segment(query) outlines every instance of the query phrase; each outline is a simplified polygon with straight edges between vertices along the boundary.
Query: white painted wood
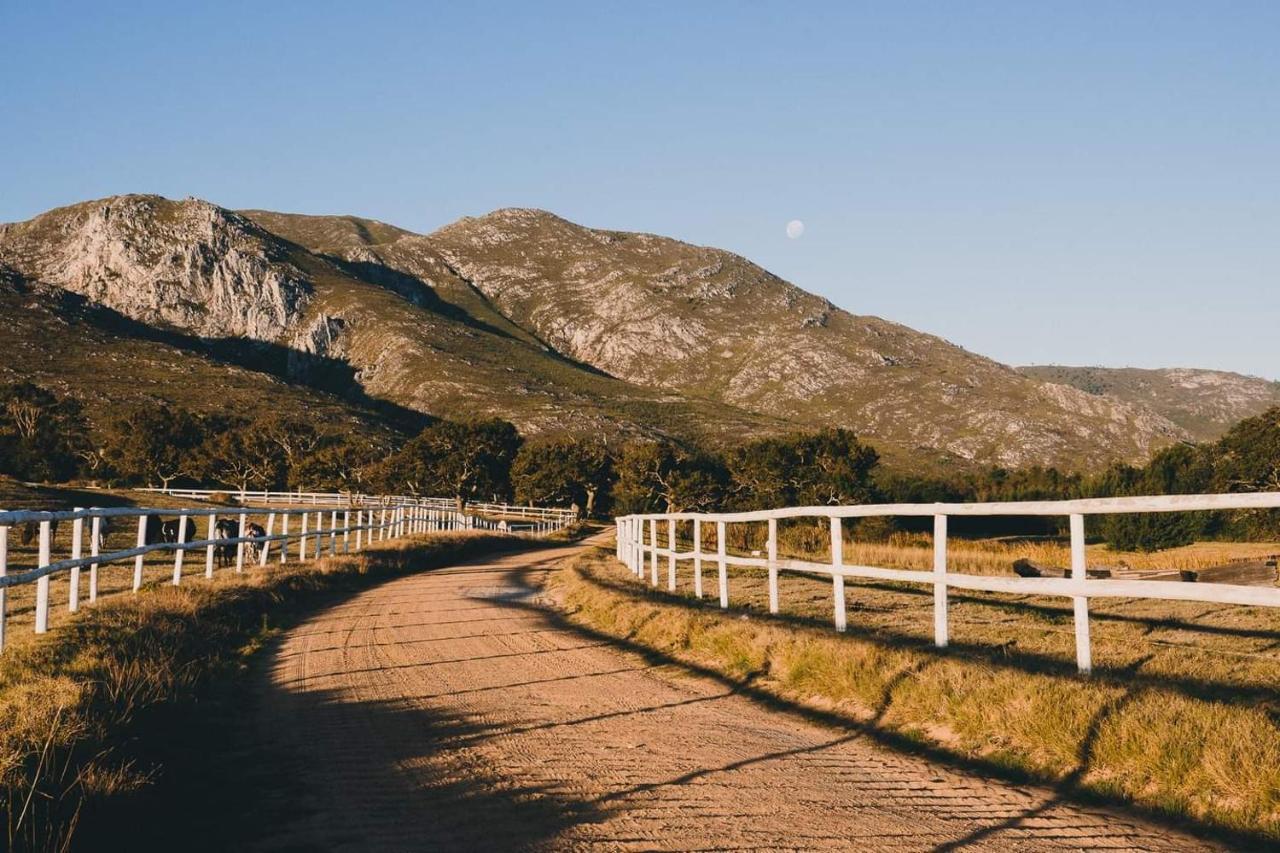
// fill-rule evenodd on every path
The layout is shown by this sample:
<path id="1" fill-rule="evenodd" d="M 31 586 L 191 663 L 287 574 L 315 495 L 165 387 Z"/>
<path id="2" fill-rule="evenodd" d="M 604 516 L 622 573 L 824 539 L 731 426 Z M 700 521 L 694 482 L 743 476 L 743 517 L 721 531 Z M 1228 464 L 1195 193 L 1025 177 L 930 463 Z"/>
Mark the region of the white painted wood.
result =
<path id="1" fill-rule="evenodd" d="M 847 622 L 847 612 L 845 594 L 845 576 L 840 570 L 843 566 L 843 543 L 842 518 L 832 517 L 830 521 L 831 549 L 832 572 L 833 592 L 833 613 L 835 630 L 839 632 L 846 632 Z"/>
<path id="2" fill-rule="evenodd" d="M 329 554 L 331 558 L 337 555 L 337 511 L 332 509 L 330 517 L 329 538 Z"/>
<path id="3" fill-rule="evenodd" d="M 676 549 L 677 551 L 676 534 L 676 521 L 669 518 L 667 527 L 669 555 L 668 556 L 668 590 L 672 592 L 676 591 L 677 586 Z"/>
<path id="4" fill-rule="evenodd" d="M 271 540 L 269 537 L 266 541 L 260 543 L 259 562 L 259 566 L 265 568 L 268 562 Z M 267 537 L 273 536 L 276 515 L 273 511 L 268 514 L 265 532 Z"/>
<path id="5" fill-rule="evenodd" d="M 768 564 L 768 584 L 769 612 L 776 615 L 779 611 L 779 577 L 777 559 L 778 561 L 778 524 L 777 519 L 769 518 L 768 523 L 767 558 Z"/>
<path id="6" fill-rule="evenodd" d="M 694 563 L 694 593 L 696 598 L 700 600 L 703 598 L 703 573 L 702 534 L 702 522 L 698 519 L 693 519 L 693 541 Z"/>
<path id="7" fill-rule="evenodd" d="M 0 526 L 0 580 L 8 576 L 8 550 L 9 526 Z M 5 647 L 7 615 L 7 587 L 0 586 L 0 651 Z"/>
<path id="8" fill-rule="evenodd" d="M 948 519 L 946 515 L 934 515 L 934 522 L 934 617 L 935 647 L 945 648 L 949 641 L 947 572 L 948 546 Z"/>
<path id="9" fill-rule="evenodd" d="M 47 632 L 49 623 L 50 576 L 46 574 L 40 577 L 37 582 L 37 589 L 35 619 L 35 633 L 42 634 Z M 40 522 L 39 537 L 38 566 L 43 567 L 50 565 L 51 561 L 51 522 L 47 520 Z"/>
<path id="10" fill-rule="evenodd" d="M 659 581 L 658 566 L 658 519 L 654 518 L 650 524 L 650 551 L 651 585 L 656 587 Z"/>
<path id="11" fill-rule="evenodd" d="M 1079 673 L 1089 674 L 1092 668 L 1089 626 L 1088 599 L 1086 594 L 1073 595 L 1073 601 L 1077 662 Z M 1077 513 L 1070 516 L 1072 579 L 1076 584 L 1083 584 L 1087 577 L 1087 559 L 1084 516 Z"/>
<path id="12" fill-rule="evenodd" d="M 98 557 L 102 538 L 102 516 L 95 515 L 92 519 L 90 549 L 91 557 Z M 98 594 L 98 561 L 90 562 L 88 601 L 92 603 L 96 602 Z"/>
<path id="13" fill-rule="evenodd" d="M 235 570 L 238 574 L 243 572 L 245 547 L 246 543 L 242 541 L 237 543 L 236 565 Z M 246 531 L 247 521 L 247 514 L 243 512 L 239 514 L 238 525 L 238 531 L 237 538 L 243 539 L 247 535 Z"/>
<path id="14" fill-rule="evenodd" d="M 187 515 L 181 514 L 178 520 L 178 526 L 177 541 L 179 546 L 175 551 L 172 584 L 177 587 L 181 582 L 183 561 L 185 550 L 180 546 L 186 542 L 186 535 Z"/>
<path id="15" fill-rule="evenodd" d="M 143 565 L 145 556 L 145 552 L 139 552 L 135 558 L 134 575 L 133 579 L 132 592 L 137 593 L 140 589 L 143 582 Z M 147 516 L 141 514 L 138 518 L 138 524 L 136 544 L 138 548 L 143 548 L 147 545 L 146 538 L 146 528 Z"/>
<path id="16" fill-rule="evenodd" d="M 301 515 L 301 527 L 299 543 L 299 562 L 305 562 L 308 558 L 307 539 L 309 514 L 304 511 Z"/>
<path id="17" fill-rule="evenodd" d="M 69 592 L 68 609 L 73 614 L 79 610 L 80 590 L 80 568 L 76 567 L 69 570 Z M 78 517 L 73 521 L 71 560 L 79 560 L 83 555 L 84 517 Z M 84 507 L 75 507 L 76 512 L 82 511 Z"/>
<path id="18" fill-rule="evenodd" d="M 315 516 L 314 556 L 314 559 L 319 560 L 322 556 L 322 547 L 324 539 L 323 532 L 323 512 L 317 511 Z"/>
<path id="19" fill-rule="evenodd" d="M 279 559 L 281 566 L 285 563 L 288 555 L 289 527 L 290 513 L 286 511 L 281 514 L 281 534 L 284 538 L 281 540 L 279 548 Z"/>
<path id="20" fill-rule="evenodd" d="M 343 554 L 348 556 L 351 552 L 351 514 L 350 510 L 344 510 L 343 517 Z"/>
<path id="21" fill-rule="evenodd" d="M 729 593 L 727 569 L 727 547 L 726 536 L 727 526 L 725 521 L 717 521 L 717 567 L 719 602 L 720 608 L 727 608 L 729 604 Z"/>
<path id="22" fill-rule="evenodd" d="M 364 515 L 363 510 L 357 510 L 356 517 L 356 523 L 355 550 L 358 552 L 362 550 Z"/>
<path id="23" fill-rule="evenodd" d="M 207 526 L 206 539 L 211 543 L 206 546 L 205 563 L 205 575 L 206 579 L 212 579 L 214 576 L 215 558 L 215 553 L 217 546 L 214 542 L 216 536 L 217 514 L 210 514 L 207 518 Z"/>

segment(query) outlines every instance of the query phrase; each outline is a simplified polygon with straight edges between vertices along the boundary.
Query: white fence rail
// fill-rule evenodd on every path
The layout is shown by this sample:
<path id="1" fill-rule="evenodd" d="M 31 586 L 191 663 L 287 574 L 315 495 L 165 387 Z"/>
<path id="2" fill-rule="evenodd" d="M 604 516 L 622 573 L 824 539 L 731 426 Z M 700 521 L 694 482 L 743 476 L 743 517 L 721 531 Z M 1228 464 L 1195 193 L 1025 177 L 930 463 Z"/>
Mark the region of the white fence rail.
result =
<path id="1" fill-rule="evenodd" d="M 247 559 L 265 568 L 273 558 L 286 563 L 295 542 L 297 560 L 304 561 L 365 549 L 371 543 L 425 533 L 462 530 L 484 530 L 507 535 L 540 537 L 563 529 L 575 519 L 571 510 L 519 522 L 476 515 L 433 504 L 397 502 L 397 498 L 362 496 L 359 502 L 318 501 L 335 495 L 313 495 L 320 509 L 275 505 L 216 508 L 81 508 L 53 511 L 0 511 L 0 651 L 5 645 L 8 589 L 22 585 L 36 584 L 34 631 L 43 634 L 49 629 L 51 577 L 65 573 L 69 581 L 68 611 L 75 612 L 80 608 L 83 569 L 88 571 L 88 602 L 98 599 L 100 566 L 132 560 L 134 593 L 143 586 L 146 555 L 161 551 L 173 551 L 172 585 L 182 584 L 188 553 L 204 551 L 204 578 L 214 578 L 215 563 L 235 566 L 235 572 L 243 572 Z M 15 529 L 38 543 L 33 567 L 16 566 L 12 560 Z M 53 560 L 53 539 L 58 524 L 72 522 L 69 559 Z M 137 524 L 133 548 L 103 551 L 107 530 L 131 530 Z M 209 498 L 212 493 L 174 490 L 167 494 L 191 498 Z M 203 538 L 199 538 L 197 519 L 206 519 Z M 250 520 L 250 515 L 265 519 L 265 526 Z"/>
<path id="2" fill-rule="evenodd" d="M 406 505 L 445 510 L 457 510 L 456 500 L 447 498 L 379 495 L 351 492 L 260 491 L 146 488 L 139 490 L 187 499 L 230 501 L 242 504 L 301 506 L 393 506 Z M 482 502 L 467 502 L 462 509 L 465 513 L 544 521 L 556 521 L 567 525 L 578 517 L 572 509 L 566 509 Z"/>
<path id="3" fill-rule="evenodd" d="M 1090 597 L 1113 597 L 1180 600 L 1280 608 L 1280 589 L 1227 584 L 1087 578 L 1085 519 L 1086 515 L 1280 509 L 1280 492 L 1136 497 L 1051 501 L 954 504 L 911 504 L 802 507 L 735 513 L 684 513 L 633 515 L 616 518 L 618 558 L 640 579 L 648 572 L 652 586 L 660 584 L 659 558 L 666 558 L 667 589 L 675 591 L 678 560 L 692 561 L 695 596 L 702 598 L 703 563 L 716 564 L 720 607 L 729 607 L 729 566 L 766 568 L 768 576 L 769 611 L 776 614 L 779 608 L 778 576 L 780 572 L 830 576 L 832 585 L 834 627 L 838 631 L 846 630 L 845 577 L 927 584 L 934 588 L 934 643 L 940 648 L 948 645 L 948 592 L 949 588 L 1068 597 L 1073 603 L 1078 671 L 1089 674 L 1092 667 L 1088 606 Z M 1066 516 L 1069 520 L 1071 544 L 1070 578 L 1033 578 L 974 575 L 949 572 L 947 564 L 947 523 L 950 516 Z M 846 564 L 843 558 L 843 519 L 874 517 L 931 517 L 934 521 L 934 557 L 932 570 L 910 570 Z M 778 558 L 778 520 L 801 518 L 829 518 L 831 555 L 828 563 Z M 726 554 L 727 525 L 762 522 L 768 524 L 767 555 L 760 558 Z M 702 552 L 703 524 L 716 525 L 716 553 Z M 678 551 L 678 528 L 686 522 L 692 527 L 692 550 Z M 667 545 L 659 546 L 660 532 Z"/>

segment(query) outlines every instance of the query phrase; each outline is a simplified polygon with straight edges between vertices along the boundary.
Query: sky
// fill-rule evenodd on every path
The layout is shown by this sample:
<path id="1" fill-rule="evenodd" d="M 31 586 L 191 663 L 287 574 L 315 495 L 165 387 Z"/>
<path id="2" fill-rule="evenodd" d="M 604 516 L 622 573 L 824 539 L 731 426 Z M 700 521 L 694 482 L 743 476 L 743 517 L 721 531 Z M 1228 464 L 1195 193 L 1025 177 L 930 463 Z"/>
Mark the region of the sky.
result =
<path id="1" fill-rule="evenodd" d="M 0 0 L 0 221 L 21 220 L 58 205 L 125 192 L 202 197 L 227 207 L 363 215 L 422 232 L 503 206 L 540 207 L 589 226 L 646 231 L 731 250 L 857 314 L 875 313 L 1005 362 L 1220 368 L 1280 379 L 1280 3 L 897 2 L 287 3 L 28 3 Z"/>

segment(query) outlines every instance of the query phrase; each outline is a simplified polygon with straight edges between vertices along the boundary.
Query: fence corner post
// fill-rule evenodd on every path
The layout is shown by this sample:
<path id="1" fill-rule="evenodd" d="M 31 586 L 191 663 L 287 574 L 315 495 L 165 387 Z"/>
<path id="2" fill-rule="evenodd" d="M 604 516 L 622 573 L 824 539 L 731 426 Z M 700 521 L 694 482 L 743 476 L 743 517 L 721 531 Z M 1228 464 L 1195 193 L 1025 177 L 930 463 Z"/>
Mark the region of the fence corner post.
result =
<path id="1" fill-rule="evenodd" d="M 946 648 L 949 642 L 947 571 L 948 531 L 948 516 L 939 514 L 934 516 L 934 613 L 935 647 Z"/>
<path id="2" fill-rule="evenodd" d="M 1086 675 L 1090 674 L 1092 669 L 1088 603 L 1088 597 L 1082 593 L 1073 596 L 1077 664 L 1079 673 Z M 1072 584 L 1082 588 L 1087 578 L 1087 558 L 1085 532 L 1085 520 L 1083 514 L 1071 514 L 1070 519 L 1071 548 L 1072 568 Z"/>

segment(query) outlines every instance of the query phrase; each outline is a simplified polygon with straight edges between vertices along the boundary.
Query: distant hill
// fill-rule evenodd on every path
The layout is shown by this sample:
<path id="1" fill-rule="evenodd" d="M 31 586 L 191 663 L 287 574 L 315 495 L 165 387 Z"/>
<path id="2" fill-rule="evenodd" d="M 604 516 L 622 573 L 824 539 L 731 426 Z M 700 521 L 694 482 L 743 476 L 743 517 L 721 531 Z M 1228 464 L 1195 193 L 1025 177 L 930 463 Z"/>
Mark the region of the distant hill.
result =
<path id="1" fill-rule="evenodd" d="M 1132 405 L 1144 407 L 1172 421 L 1198 442 L 1218 439 L 1234 424 L 1280 404 L 1280 382 L 1228 372 L 1185 368 L 1152 369 L 1050 366 L 1027 366 L 1019 369 L 1024 374 L 1044 381 L 1065 384 L 1094 395 L 1105 395 Z"/>
<path id="2" fill-rule="evenodd" d="M 590 229 L 538 210 L 511 209 L 464 219 L 427 236 L 359 217 L 229 211 L 204 201 L 123 195 L 56 209 L 27 222 L 0 226 L 5 319 L 32 358 L 6 359 L 2 373 L 53 383 L 80 396 L 102 399 L 146 394 L 216 408 L 225 397 L 326 411 L 377 428 L 411 428 L 415 418 L 493 415 L 511 419 L 527 433 L 563 431 L 612 437 L 658 436 L 717 443 L 819 424 L 851 427 L 902 467 L 1047 464 L 1093 470 L 1117 459 L 1140 461 L 1157 447 L 1188 437 L 1187 429 L 1150 407 L 1026 374 L 893 322 L 849 313 L 730 253 L 652 235 Z"/>

